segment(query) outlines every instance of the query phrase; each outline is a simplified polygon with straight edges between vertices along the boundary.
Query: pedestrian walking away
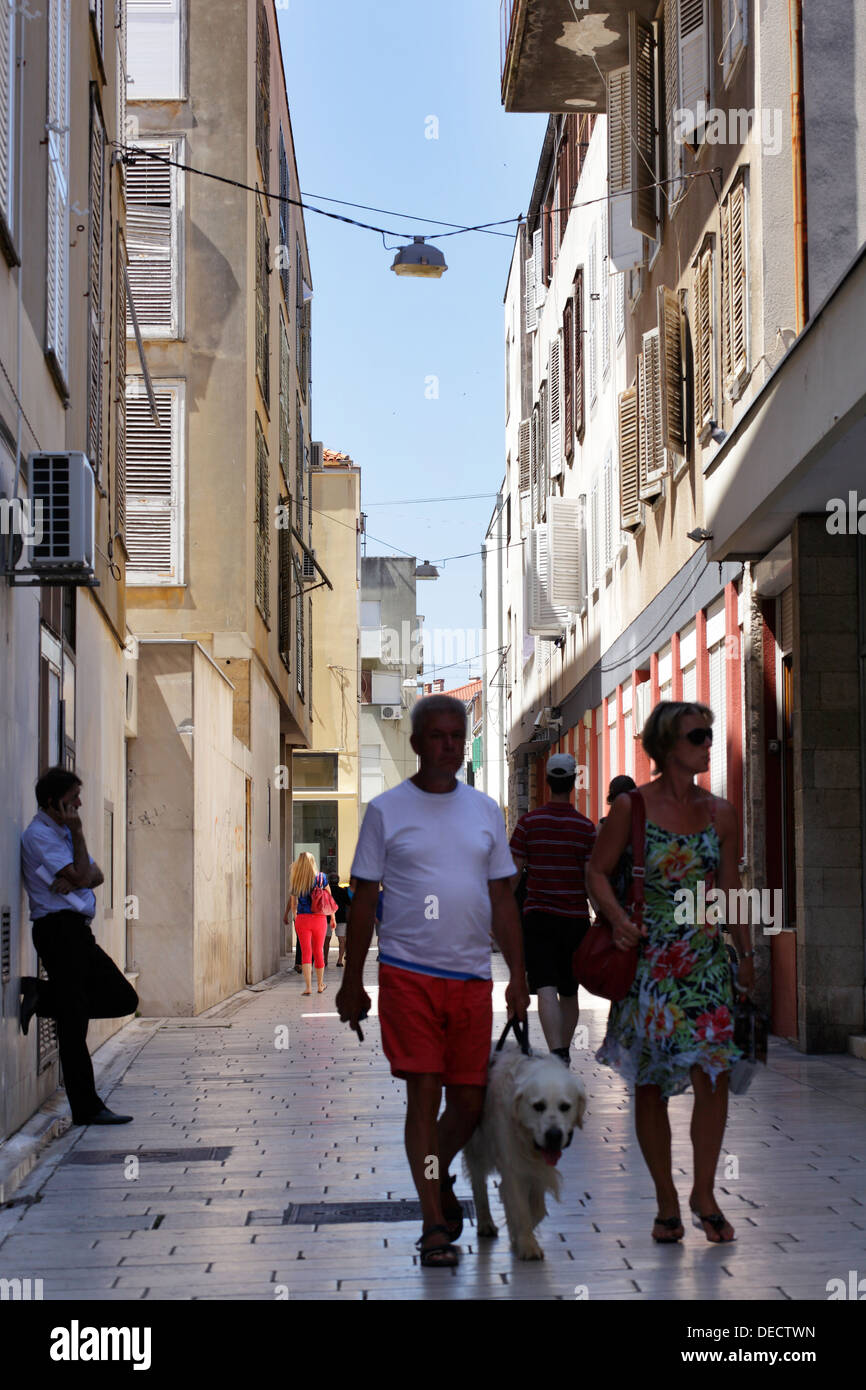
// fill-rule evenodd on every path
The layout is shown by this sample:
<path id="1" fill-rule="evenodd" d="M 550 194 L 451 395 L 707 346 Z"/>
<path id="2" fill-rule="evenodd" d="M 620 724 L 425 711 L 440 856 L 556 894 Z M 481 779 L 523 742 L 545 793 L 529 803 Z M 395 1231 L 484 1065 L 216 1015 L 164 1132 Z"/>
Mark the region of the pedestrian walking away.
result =
<path id="1" fill-rule="evenodd" d="M 513 883 L 517 889 L 524 866 L 528 869 L 522 907 L 524 948 L 530 993 L 537 993 L 539 1018 L 549 1049 L 569 1065 L 570 1048 L 579 1017 L 576 982 L 572 970 L 572 957 L 588 928 L 589 922 L 584 869 L 594 842 L 595 825 L 570 804 L 576 778 L 576 762 L 571 754 L 556 754 L 548 760 L 546 774 L 550 797 L 544 805 L 524 814 L 518 821 L 509 843 L 518 872 Z"/>
<path id="2" fill-rule="evenodd" d="M 726 1124 L 729 1071 L 741 1055 L 733 1040 L 733 989 L 728 955 L 718 923 L 701 920 L 705 914 L 680 911 L 683 890 L 695 899 L 700 883 L 720 888 L 730 902 L 730 890 L 739 889 L 737 816 L 732 804 L 695 785 L 695 778 L 709 769 L 714 714 L 705 704 L 666 701 L 655 706 L 641 734 L 642 744 L 661 775 L 637 789 L 646 806 L 644 923 L 640 931 L 617 899 L 612 880 L 631 833 L 631 794 L 619 795 L 601 828 L 588 868 L 589 895 L 613 928 L 614 945 L 624 950 L 640 945 L 635 979 L 627 996 L 611 1006 L 606 1035 L 597 1059 L 618 1069 L 635 1087 L 635 1126 L 640 1148 L 655 1185 L 658 1211 L 652 1234 L 657 1243 L 674 1243 L 684 1236 L 678 1196 L 672 1174 L 668 1099 L 693 1086 L 694 1104 L 691 1129 L 694 1171 L 689 1203 L 694 1223 L 713 1244 L 733 1241 L 735 1232 L 720 1210 L 714 1194 L 715 1172 Z M 728 926 L 740 957 L 738 983 L 742 995 L 753 988 L 754 970 L 749 926 L 732 923 Z"/>
<path id="3" fill-rule="evenodd" d="M 363 966 L 372 938 L 381 881 L 387 906 L 381 921 L 378 1007 L 383 1047 L 394 1075 L 407 1081 L 406 1151 L 422 1211 L 421 1264 L 449 1268 L 459 1261 L 455 1243 L 462 1231 L 463 1211 L 454 1194 L 450 1165 L 477 1127 L 484 1101 L 492 1028 L 491 927 L 511 973 L 505 994 L 509 1013 L 523 1021 L 528 1005 L 519 921 L 511 886 L 514 869 L 500 809 L 490 797 L 455 779 L 464 757 L 466 713 L 463 703 L 450 697 L 433 694 L 413 706 L 411 746 L 420 759 L 419 771 L 400 785 L 372 799 L 367 808 L 351 869 L 357 883 L 349 924 L 345 976 L 336 1000 L 340 1017 L 355 1028 L 372 1004 L 363 986 Z M 438 1114 L 444 1086 L 446 1108 Z"/>
<path id="4" fill-rule="evenodd" d="M 336 966 L 343 967 L 344 963 L 347 925 L 349 911 L 354 891 L 352 883 L 347 886 L 340 884 L 338 875 L 329 875 L 329 884 L 330 890 L 337 904 L 337 910 L 335 914 L 335 932 L 337 940 L 338 950 Z"/>
<path id="5" fill-rule="evenodd" d="M 290 894 L 284 915 L 284 923 L 288 922 L 290 913 L 294 915 L 294 925 L 301 948 L 303 973 L 305 984 L 304 995 L 311 994 L 312 968 L 315 961 L 319 994 L 325 992 L 323 944 L 328 923 L 334 928 L 336 906 L 329 893 L 327 875 L 318 872 L 313 855 L 306 851 L 301 853 L 291 868 Z M 326 894 L 326 910 L 317 910 L 316 899 L 320 893 Z"/>
<path id="6" fill-rule="evenodd" d="M 21 853 L 22 874 L 29 899 L 33 943 L 47 973 L 47 982 L 34 977 L 21 978 L 20 1024 L 26 1035 L 33 1015 L 55 1019 L 63 1077 L 74 1125 L 130 1123 L 132 1117 L 111 1112 L 97 1093 L 86 1037 L 90 1018 L 120 1018 L 134 1013 L 138 1004 L 137 993 L 95 939 L 90 926 L 97 907 L 93 889 L 104 883 L 102 872 L 88 853 L 80 815 L 82 780 L 73 772 L 56 766 L 43 773 L 36 784 L 37 812 L 22 834 Z"/>

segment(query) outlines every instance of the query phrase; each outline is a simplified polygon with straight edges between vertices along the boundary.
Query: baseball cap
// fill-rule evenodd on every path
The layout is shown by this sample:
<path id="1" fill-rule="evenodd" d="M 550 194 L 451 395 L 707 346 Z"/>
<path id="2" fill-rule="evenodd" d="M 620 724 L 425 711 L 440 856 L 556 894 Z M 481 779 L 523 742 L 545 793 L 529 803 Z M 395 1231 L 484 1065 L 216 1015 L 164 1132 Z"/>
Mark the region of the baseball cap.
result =
<path id="1" fill-rule="evenodd" d="M 556 754 L 547 761 L 546 776 L 569 777 L 576 775 L 576 765 L 575 758 L 569 754 Z"/>

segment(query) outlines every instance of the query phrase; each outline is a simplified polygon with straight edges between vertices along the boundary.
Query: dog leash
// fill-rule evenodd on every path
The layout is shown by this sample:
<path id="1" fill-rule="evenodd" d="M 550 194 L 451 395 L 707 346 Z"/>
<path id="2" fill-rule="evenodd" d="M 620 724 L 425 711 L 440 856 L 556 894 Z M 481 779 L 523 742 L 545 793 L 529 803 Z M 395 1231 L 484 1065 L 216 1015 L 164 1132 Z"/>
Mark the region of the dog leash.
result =
<path id="1" fill-rule="evenodd" d="M 508 1020 L 495 1047 L 497 1052 L 502 1050 L 509 1031 L 513 1031 L 522 1053 L 526 1056 L 532 1055 L 528 1036 L 528 1021 L 522 1022 L 514 1016 Z"/>

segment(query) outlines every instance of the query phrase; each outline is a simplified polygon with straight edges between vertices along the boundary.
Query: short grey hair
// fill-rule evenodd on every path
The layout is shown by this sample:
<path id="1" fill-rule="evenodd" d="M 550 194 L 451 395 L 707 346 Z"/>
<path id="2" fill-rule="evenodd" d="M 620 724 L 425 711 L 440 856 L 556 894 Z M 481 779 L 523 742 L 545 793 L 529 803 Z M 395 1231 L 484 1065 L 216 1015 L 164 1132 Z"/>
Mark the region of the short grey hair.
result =
<path id="1" fill-rule="evenodd" d="M 449 714 L 462 719 L 465 734 L 467 723 L 467 713 L 465 705 L 459 700 L 454 697 L 442 694 L 433 694 L 416 701 L 411 710 L 411 728 L 413 737 L 421 733 L 428 716 L 439 714 Z"/>

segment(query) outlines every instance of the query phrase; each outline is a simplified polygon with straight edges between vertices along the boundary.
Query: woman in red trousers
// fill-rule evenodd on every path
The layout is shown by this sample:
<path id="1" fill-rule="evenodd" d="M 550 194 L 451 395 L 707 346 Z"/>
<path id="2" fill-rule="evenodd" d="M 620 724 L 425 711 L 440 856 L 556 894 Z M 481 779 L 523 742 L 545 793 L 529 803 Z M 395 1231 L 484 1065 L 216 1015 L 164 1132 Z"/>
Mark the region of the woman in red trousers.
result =
<path id="1" fill-rule="evenodd" d="M 288 923 L 290 911 L 294 916 L 295 928 L 301 947 L 303 972 L 305 983 L 304 995 L 311 995 L 312 964 L 315 960 L 319 994 L 325 991 L 323 946 L 328 922 L 328 914 L 314 912 L 312 908 L 312 895 L 315 888 L 328 889 L 327 875 L 317 873 L 314 857 L 308 852 L 302 852 L 292 867 L 290 881 L 290 895 L 284 916 L 284 923 Z M 329 914 L 332 931 L 336 927 L 334 915 Z"/>

